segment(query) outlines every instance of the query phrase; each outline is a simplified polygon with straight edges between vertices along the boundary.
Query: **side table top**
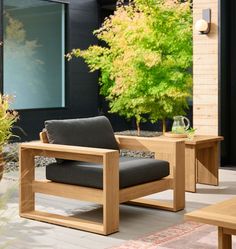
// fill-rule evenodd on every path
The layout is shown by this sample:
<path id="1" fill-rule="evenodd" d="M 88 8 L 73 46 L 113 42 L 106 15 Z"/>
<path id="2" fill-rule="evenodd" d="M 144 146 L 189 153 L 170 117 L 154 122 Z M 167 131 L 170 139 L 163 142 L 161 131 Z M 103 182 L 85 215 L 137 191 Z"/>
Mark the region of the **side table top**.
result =
<path id="1" fill-rule="evenodd" d="M 215 204 L 209 206 L 189 213 L 185 215 L 186 220 L 190 220 L 200 222 L 230 229 L 236 230 L 236 198 L 232 198 L 232 199 Z"/>
<path id="2" fill-rule="evenodd" d="M 193 145 L 209 142 L 218 142 L 224 140 L 224 137 L 222 136 L 205 135 L 204 135 L 195 135 L 193 139 L 183 138 L 178 138 L 178 140 L 184 140 L 185 142 L 185 144 Z M 172 140 L 177 138 L 173 138 L 161 135 L 162 136 L 158 137 L 164 139 L 169 140 L 167 139 Z"/>
<path id="3" fill-rule="evenodd" d="M 216 142 L 224 140 L 223 136 L 218 136 L 202 135 L 198 135 L 194 136 L 194 138 L 190 140 L 191 139 L 185 139 L 185 144 L 199 144 L 209 142 Z"/>

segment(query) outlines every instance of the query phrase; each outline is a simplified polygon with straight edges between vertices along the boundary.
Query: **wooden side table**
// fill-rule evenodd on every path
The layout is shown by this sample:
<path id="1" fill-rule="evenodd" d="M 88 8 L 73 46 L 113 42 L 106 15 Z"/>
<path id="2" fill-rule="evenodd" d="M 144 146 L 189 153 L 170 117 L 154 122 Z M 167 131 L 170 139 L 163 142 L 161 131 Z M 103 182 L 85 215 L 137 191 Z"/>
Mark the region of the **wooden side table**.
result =
<path id="1" fill-rule="evenodd" d="M 224 138 L 220 136 L 206 136 L 201 135 L 195 136 L 193 140 L 185 139 L 185 190 L 191 192 L 196 192 L 196 185 L 197 183 L 213 185 L 218 185 L 218 177 L 219 163 L 220 165 L 219 158 L 219 144 Z"/>
<path id="2" fill-rule="evenodd" d="M 218 226 L 218 248 L 221 249 L 232 249 L 232 235 L 236 235 L 236 198 L 234 198 L 229 200 L 218 203 L 192 212 L 185 215 L 186 220 L 190 220 L 204 223 L 212 225 Z"/>

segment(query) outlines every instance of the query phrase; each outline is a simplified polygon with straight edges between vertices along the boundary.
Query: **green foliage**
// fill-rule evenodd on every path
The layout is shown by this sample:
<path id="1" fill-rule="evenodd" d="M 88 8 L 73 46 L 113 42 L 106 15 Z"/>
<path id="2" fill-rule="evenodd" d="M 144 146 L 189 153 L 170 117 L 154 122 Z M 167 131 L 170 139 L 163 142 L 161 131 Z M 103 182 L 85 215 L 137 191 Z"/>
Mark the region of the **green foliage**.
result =
<path id="1" fill-rule="evenodd" d="M 84 58 L 91 71 L 100 70 L 101 76 L 99 81 L 101 86 L 101 94 L 105 96 L 109 101 L 110 111 L 126 117 L 127 118 L 135 117 L 138 125 L 147 118 L 155 123 L 158 119 L 164 119 L 178 115 L 182 115 L 187 105 L 187 98 L 191 95 L 192 75 L 191 77 L 192 55 L 192 15 L 190 5 L 188 2 L 169 0 L 133 0 L 132 4 L 126 6 L 121 3 L 113 15 L 106 19 L 101 28 L 94 32 L 98 39 L 106 42 L 107 47 L 95 46 L 91 46 L 86 50 L 75 49 L 68 55 L 69 59 L 73 56 Z"/>
<path id="2" fill-rule="evenodd" d="M 12 135 L 12 131 L 11 131 L 13 124 L 17 121 L 18 117 L 18 115 L 16 111 L 13 111 L 9 110 L 9 105 L 11 101 L 11 97 L 7 95 L 1 95 L 0 93 L 0 152 L 2 151 L 2 147 L 8 140 Z"/>
<path id="3" fill-rule="evenodd" d="M 197 129 L 195 128 L 190 127 L 186 132 L 188 139 L 193 139 L 195 135 L 195 133 Z"/>
<path id="4" fill-rule="evenodd" d="M 186 132 L 187 134 L 194 135 L 197 129 L 195 128 L 190 127 Z"/>

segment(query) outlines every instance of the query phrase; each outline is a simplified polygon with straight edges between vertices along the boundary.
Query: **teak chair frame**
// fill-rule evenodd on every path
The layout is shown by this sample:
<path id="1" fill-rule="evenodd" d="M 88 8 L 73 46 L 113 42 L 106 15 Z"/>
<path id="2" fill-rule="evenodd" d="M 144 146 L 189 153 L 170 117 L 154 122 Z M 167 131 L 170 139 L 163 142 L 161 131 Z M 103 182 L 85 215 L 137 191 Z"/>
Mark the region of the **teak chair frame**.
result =
<path id="1" fill-rule="evenodd" d="M 148 151 L 155 152 L 155 158 L 162 159 L 168 161 L 170 165 L 170 176 L 164 178 L 160 180 L 130 187 L 119 190 L 119 151 L 113 150 L 54 144 L 49 144 L 45 132 L 41 132 L 40 137 L 41 141 L 22 143 L 20 147 L 20 216 L 26 218 L 83 230 L 100 234 L 107 235 L 119 231 L 119 204 L 124 203 L 168 210 L 171 211 L 178 211 L 184 209 L 185 205 L 185 192 L 184 188 L 185 184 L 184 177 L 185 173 L 184 156 L 184 140 L 172 139 L 161 137 L 149 138 L 115 135 L 120 149 L 126 149 Z M 35 167 L 34 156 L 43 156 L 97 163 L 103 164 L 103 189 L 98 189 L 73 185 L 58 183 L 46 180 L 35 180 Z M 93 202 L 103 205 L 103 222 L 99 223 L 68 216 L 64 216 L 35 210 L 35 193 L 42 193 L 44 194 Z M 173 201 L 162 202 L 157 200 L 139 198 L 166 190 L 173 189 Z"/>

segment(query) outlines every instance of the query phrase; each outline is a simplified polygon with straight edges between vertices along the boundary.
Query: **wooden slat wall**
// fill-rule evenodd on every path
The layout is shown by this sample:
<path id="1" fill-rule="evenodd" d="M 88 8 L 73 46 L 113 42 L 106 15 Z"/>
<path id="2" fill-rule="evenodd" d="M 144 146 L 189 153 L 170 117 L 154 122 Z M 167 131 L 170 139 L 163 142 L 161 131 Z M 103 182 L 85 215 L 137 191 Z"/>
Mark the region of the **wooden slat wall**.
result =
<path id="1" fill-rule="evenodd" d="M 195 27 L 196 21 L 202 17 L 202 9 L 210 8 L 212 12 L 212 19 L 211 30 L 208 35 L 199 35 L 197 31 L 193 27 L 193 126 L 197 129 L 197 133 L 201 134 L 218 135 L 219 127 L 218 117 L 219 113 L 219 100 L 218 93 L 219 89 L 218 78 L 218 12 L 218 0 L 193 0 L 193 23 Z"/>

